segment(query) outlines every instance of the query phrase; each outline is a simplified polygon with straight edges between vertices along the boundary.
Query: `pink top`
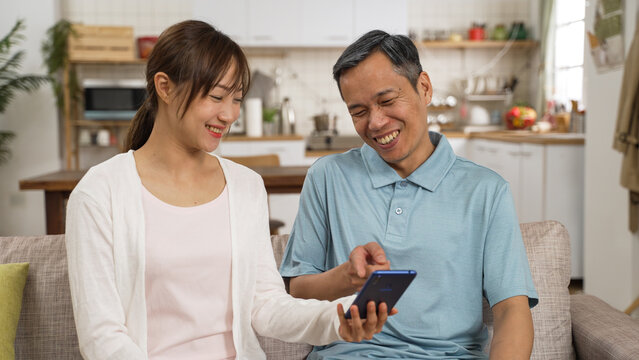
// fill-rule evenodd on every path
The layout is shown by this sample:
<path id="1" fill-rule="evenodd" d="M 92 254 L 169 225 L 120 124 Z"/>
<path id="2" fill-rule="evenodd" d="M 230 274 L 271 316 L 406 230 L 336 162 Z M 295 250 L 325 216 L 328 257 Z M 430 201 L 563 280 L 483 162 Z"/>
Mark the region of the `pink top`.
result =
<path id="1" fill-rule="evenodd" d="M 226 186 L 219 197 L 205 204 L 192 207 L 179 207 L 168 204 L 155 197 L 146 188 L 142 187 L 146 238 L 146 267 L 145 282 L 148 338 L 147 343 L 149 359 L 233 359 L 236 354 L 232 334 L 231 269 L 231 244 L 228 193 Z"/>

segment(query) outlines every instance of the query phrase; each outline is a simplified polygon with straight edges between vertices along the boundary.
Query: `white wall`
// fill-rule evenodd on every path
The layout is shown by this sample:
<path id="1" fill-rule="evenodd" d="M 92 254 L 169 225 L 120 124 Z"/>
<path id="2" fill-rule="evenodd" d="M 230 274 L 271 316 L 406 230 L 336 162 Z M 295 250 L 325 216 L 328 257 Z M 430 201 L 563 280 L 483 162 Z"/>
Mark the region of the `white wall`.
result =
<path id="1" fill-rule="evenodd" d="M 33 235 L 45 233 L 44 199 L 44 191 L 20 191 L 18 184 L 20 179 L 39 175 L 60 169 L 58 119 L 52 89 L 46 84 L 31 94 L 20 93 L 16 96 L 5 113 L 0 115 L 0 129 L 14 132 L 16 136 L 10 144 L 13 154 L 9 162 L 0 166 L 0 235 Z M 26 39 L 18 46 L 27 52 L 22 68 L 22 73 L 45 74 L 40 47 L 47 29 L 56 22 L 59 5 L 58 1 L 23 0 L 3 3 L 0 13 L 0 33 L 3 37 L 11 28 L 19 17 L 24 19 L 26 28 L 23 34 Z"/>
<path id="2" fill-rule="evenodd" d="M 623 73 L 622 69 L 604 73 L 598 73 L 591 58 L 589 46 L 586 46 L 585 63 L 585 75 L 586 79 L 584 93 L 586 104 L 586 144 L 585 197 L 584 284 L 586 292 L 597 296 L 619 309 L 624 310 L 639 294 L 639 235 L 630 233 L 628 229 L 628 191 L 619 185 L 619 180 L 622 158 L 621 154 L 612 149 L 612 144 Z M 624 39 L 627 53 L 636 26 L 639 7 L 636 1 L 628 0 L 625 4 L 625 28 Z M 586 29 L 593 29 L 594 2 L 590 1 L 586 11 Z"/>

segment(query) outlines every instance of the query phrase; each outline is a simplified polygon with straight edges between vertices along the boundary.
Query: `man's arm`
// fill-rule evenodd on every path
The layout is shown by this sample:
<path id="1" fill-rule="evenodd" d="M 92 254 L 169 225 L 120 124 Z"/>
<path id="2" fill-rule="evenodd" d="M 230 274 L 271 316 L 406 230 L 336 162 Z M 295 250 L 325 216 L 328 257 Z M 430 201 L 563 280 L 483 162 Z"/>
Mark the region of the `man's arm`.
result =
<path id="1" fill-rule="evenodd" d="M 348 261 L 334 268 L 322 273 L 316 274 L 303 275 L 296 277 L 290 278 L 289 286 L 291 295 L 299 298 L 327 300 L 331 301 L 341 297 L 351 295 L 360 290 L 372 272 L 378 270 L 386 270 L 390 269 L 390 264 L 387 260 L 384 252 L 380 245 L 374 242 L 371 242 L 363 246 L 356 247 L 351 253 Z"/>
<path id="2" fill-rule="evenodd" d="M 515 296 L 504 300 L 494 305 L 492 309 L 494 318 L 494 334 L 490 349 L 490 360 L 503 359 L 529 359 L 532 351 L 534 334 L 532 316 L 529 307 L 527 296 Z"/>

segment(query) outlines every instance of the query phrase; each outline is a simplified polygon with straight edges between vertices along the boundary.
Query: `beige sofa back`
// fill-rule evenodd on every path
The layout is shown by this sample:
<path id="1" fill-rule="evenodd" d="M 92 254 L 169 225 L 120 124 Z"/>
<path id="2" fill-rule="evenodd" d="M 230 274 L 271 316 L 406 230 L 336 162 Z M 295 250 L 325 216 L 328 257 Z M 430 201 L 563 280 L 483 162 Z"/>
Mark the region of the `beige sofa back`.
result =
<path id="1" fill-rule="evenodd" d="M 23 298 L 23 305 L 16 338 L 16 358 L 32 360 L 49 359 L 81 359 L 78 347 L 68 283 L 66 253 L 63 235 L 30 237 L 0 237 L 0 263 L 29 262 L 30 266 Z M 535 285 L 540 297 L 540 302 L 532 311 L 535 330 L 535 338 L 532 359 L 574 359 L 571 333 L 570 300 L 568 292 L 568 284 L 570 280 L 570 250 L 568 233 L 560 223 L 553 221 L 523 224 L 521 228 Z M 312 348 L 308 345 L 284 343 L 273 339 L 260 337 L 260 342 L 270 359 L 302 359 Z M 271 237 L 275 258 L 279 265 L 289 236 L 282 235 Z M 484 313 L 485 322 L 490 326 L 492 322 L 491 312 L 486 305 Z"/>
<path id="2" fill-rule="evenodd" d="M 0 263 L 30 262 L 29 271 L 23 295 L 22 308 L 15 342 L 16 359 L 35 360 L 66 359 L 81 359 L 73 316 L 67 272 L 67 264 L 65 244 L 63 235 L 53 235 L 49 236 L 19 237 L 0 237 Z"/>

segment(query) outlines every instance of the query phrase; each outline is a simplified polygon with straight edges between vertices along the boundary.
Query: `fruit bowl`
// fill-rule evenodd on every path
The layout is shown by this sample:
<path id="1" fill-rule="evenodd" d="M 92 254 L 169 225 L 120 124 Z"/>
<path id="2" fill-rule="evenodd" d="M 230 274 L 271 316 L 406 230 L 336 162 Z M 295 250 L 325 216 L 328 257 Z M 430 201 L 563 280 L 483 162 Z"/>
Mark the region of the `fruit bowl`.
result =
<path id="1" fill-rule="evenodd" d="M 526 106 L 513 106 L 505 115 L 505 119 L 507 128 L 511 130 L 517 130 L 526 129 L 534 125 L 537 118 L 537 114 L 534 109 Z"/>

